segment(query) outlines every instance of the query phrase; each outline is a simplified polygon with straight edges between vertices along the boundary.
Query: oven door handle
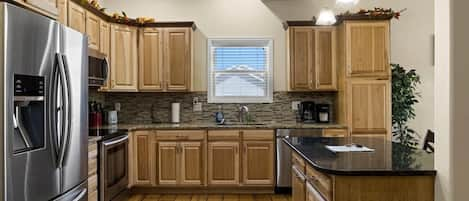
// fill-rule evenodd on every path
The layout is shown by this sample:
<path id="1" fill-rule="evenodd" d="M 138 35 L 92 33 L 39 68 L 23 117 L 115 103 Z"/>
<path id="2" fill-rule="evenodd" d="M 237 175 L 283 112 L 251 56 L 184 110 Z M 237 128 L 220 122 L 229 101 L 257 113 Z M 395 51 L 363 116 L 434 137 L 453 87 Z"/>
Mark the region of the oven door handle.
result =
<path id="1" fill-rule="evenodd" d="M 119 138 L 107 141 L 104 141 L 103 144 L 105 146 L 111 146 L 119 144 L 127 140 L 128 140 L 128 135 L 121 137 L 119 137 Z"/>

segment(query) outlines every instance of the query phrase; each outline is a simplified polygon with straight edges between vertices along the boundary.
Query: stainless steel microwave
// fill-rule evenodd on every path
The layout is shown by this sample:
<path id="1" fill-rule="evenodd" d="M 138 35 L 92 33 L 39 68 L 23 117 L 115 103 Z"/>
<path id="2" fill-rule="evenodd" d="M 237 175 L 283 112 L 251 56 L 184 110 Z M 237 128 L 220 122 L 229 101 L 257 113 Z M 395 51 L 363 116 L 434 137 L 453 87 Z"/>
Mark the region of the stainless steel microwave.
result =
<path id="1" fill-rule="evenodd" d="M 108 56 L 104 54 L 92 49 L 89 49 L 88 51 L 89 71 L 88 69 L 89 74 L 88 79 L 89 87 L 94 88 L 98 88 L 104 85 L 106 82 L 108 78 L 109 71 L 109 67 L 107 57 Z"/>

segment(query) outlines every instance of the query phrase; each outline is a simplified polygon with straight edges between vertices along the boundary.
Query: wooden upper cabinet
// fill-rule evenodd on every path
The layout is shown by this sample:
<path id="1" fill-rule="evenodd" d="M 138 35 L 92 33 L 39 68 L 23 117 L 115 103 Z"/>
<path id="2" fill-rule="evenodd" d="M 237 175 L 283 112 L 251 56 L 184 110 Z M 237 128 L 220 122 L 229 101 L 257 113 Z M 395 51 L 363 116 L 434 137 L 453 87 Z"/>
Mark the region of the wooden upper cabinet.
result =
<path id="1" fill-rule="evenodd" d="M 108 68 L 109 66 L 108 71 L 107 80 L 101 88 L 100 90 L 107 91 L 105 90 L 109 90 L 110 86 L 110 79 L 111 81 L 110 74 L 111 67 L 110 58 L 111 49 L 110 42 L 110 24 L 106 22 L 103 20 L 101 20 L 100 27 L 100 52 L 106 55 L 107 56 Z"/>
<path id="2" fill-rule="evenodd" d="M 243 185 L 274 185 L 274 148 L 273 141 L 244 141 L 243 144 Z"/>
<path id="3" fill-rule="evenodd" d="M 164 89 L 163 70 L 163 33 L 162 29 L 156 28 L 145 28 L 141 30 L 139 36 L 139 91 L 161 91 Z"/>
<path id="4" fill-rule="evenodd" d="M 96 50 L 100 50 L 100 31 L 101 27 L 100 18 L 90 12 L 87 11 L 86 14 L 86 33 L 88 37 L 88 44 L 89 48 Z"/>
<path id="5" fill-rule="evenodd" d="M 337 64 L 336 51 L 336 44 L 337 46 L 336 37 L 336 27 L 331 27 L 327 28 L 316 28 L 315 31 L 315 66 L 315 70 L 316 90 L 337 90 L 337 69 L 336 62 Z"/>
<path id="6" fill-rule="evenodd" d="M 390 76 L 389 47 L 389 21 L 379 21 L 377 22 L 345 22 L 346 42 L 346 61 L 347 75 L 352 77 L 357 76 L 357 77 L 364 76 Z"/>
<path id="7" fill-rule="evenodd" d="M 176 185 L 178 182 L 179 153 L 180 149 L 177 142 L 157 142 L 158 158 L 158 185 Z"/>
<path id="8" fill-rule="evenodd" d="M 185 185 L 203 185 L 205 176 L 205 161 L 202 142 L 180 142 L 180 150 L 181 163 L 180 184 Z"/>
<path id="9" fill-rule="evenodd" d="M 57 0 L 58 16 L 58 20 L 61 24 L 66 25 L 67 25 L 68 21 L 68 1 L 70 0 Z"/>
<path id="10" fill-rule="evenodd" d="M 290 46 L 290 90 L 295 91 L 304 91 L 311 90 L 312 85 L 314 77 L 312 76 L 313 72 L 314 50 L 314 37 L 315 33 L 312 28 L 299 28 L 295 27 L 290 29 L 290 36 L 289 40 Z"/>
<path id="11" fill-rule="evenodd" d="M 137 28 L 131 27 L 124 25 L 113 24 L 111 27 L 111 62 L 112 67 L 111 72 L 111 89 L 109 90 L 115 91 L 136 92 L 138 89 L 138 72 L 137 49 Z"/>
<path id="12" fill-rule="evenodd" d="M 58 4 L 57 0 L 17 0 L 17 2 L 23 5 L 28 8 L 32 9 L 32 10 L 40 13 L 47 16 L 55 18 L 58 17 L 59 12 L 58 9 Z"/>
<path id="13" fill-rule="evenodd" d="M 208 142 L 208 184 L 212 186 L 221 185 L 232 185 L 236 186 L 240 184 L 239 179 L 239 142 Z"/>
<path id="14" fill-rule="evenodd" d="M 134 140 L 133 145 L 134 173 L 134 181 L 136 185 L 150 185 L 152 182 L 152 170 L 151 166 L 152 156 L 152 152 L 151 142 L 152 144 L 151 136 L 152 136 L 151 132 L 143 131 L 137 131 L 133 137 Z"/>
<path id="15" fill-rule="evenodd" d="M 68 26 L 82 33 L 86 33 L 86 12 L 84 8 L 71 1 L 68 1 Z"/>
<path id="16" fill-rule="evenodd" d="M 191 88 L 191 68 L 192 64 L 191 49 L 191 28 L 166 28 L 164 35 L 164 42 L 165 46 L 164 53 L 164 66 L 166 74 L 166 87 L 167 91 L 189 91 Z"/>
<path id="17" fill-rule="evenodd" d="M 384 80 L 352 79 L 348 81 L 347 102 L 349 104 L 348 109 L 348 123 L 352 135 L 359 134 L 390 134 L 391 126 L 391 97 L 390 99 L 391 91 L 390 80 Z"/>

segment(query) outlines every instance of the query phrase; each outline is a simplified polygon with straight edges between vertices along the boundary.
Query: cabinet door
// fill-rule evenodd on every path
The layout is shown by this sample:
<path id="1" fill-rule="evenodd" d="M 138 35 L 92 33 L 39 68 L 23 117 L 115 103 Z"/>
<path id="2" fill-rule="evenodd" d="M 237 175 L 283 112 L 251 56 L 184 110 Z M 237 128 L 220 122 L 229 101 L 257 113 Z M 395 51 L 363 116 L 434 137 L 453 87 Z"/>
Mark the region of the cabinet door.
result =
<path id="1" fill-rule="evenodd" d="M 166 89 L 169 91 L 189 91 L 191 86 L 191 68 L 192 64 L 191 51 L 191 28 L 169 28 L 165 30 L 164 46 L 165 44 L 164 59 L 164 65 L 166 73 Z"/>
<path id="2" fill-rule="evenodd" d="M 111 91 L 136 92 L 137 90 L 138 71 L 137 50 L 137 29 L 130 26 L 113 24 L 111 27 L 111 62 L 112 68 L 110 69 L 111 73 Z"/>
<path id="3" fill-rule="evenodd" d="M 391 89 L 389 80 L 379 80 L 357 79 L 350 79 L 348 85 L 348 116 L 350 129 L 352 134 L 364 134 L 368 133 L 385 134 L 390 134 L 391 124 L 391 116 L 390 101 Z"/>
<path id="4" fill-rule="evenodd" d="M 110 24 L 106 22 L 103 20 L 101 20 L 100 27 L 100 52 L 106 55 L 109 69 L 108 67 L 108 73 L 107 78 L 108 78 L 104 85 L 104 86 L 101 87 L 101 90 L 105 90 L 103 91 L 109 90 L 110 82 L 111 78 L 110 77 L 110 71 L 111 67 L 110 58 Z"/>
<path id="5" fill-rule="evenodd" d="M 180 142 L 181 152 L 181 164 L 180 171 L 181 169 L 180 178 L 180 184 L 185 185 L 203 185 L 205 168 L 205 160 L 203 156 L 203 147 L 201 142 Z"/>
<path id="6" fill-rule="evenodd" d="M 100 51 L 100 20 L 101 22 L 100 18 L 90 12 L 86 12 L 86 33 L 88 37 L 88 44 L 89 48 Z"/>
<path id="7" fill-rule="evenodd" d="M 68 21 L 68 0 L 57 0 L 58 16 L 58 20 L 61 24 L 66 25 L 67 25 Z"/>
<path id="8" fill-rule="evenodd" d="M 84 8 L 71 1 L 69 1 L 68 4 L 69 7 L 68 12 L 68 25 L 69 27 L 78 31 L 82 33 L 85 33 L 86 31 L 86 12 Z"/>
<path id="9" fill-rule="evenodd" d="M 163 89 L 163 33 L 161 29 L 155 28 L 146 28 L 141 30 L 139 37 L 140 37 L 139 44 L 140 42 L 139 49 L 139 91 L 162 91 Z"/>
<path id="10" fill-rule="evenodd" d="M 248 185 L 273 185 L 274 177 L 274 154 L 273 141 L 245 141 L 243 144 L 243 184 Z"/>
<path id="11" fill-rule="evenodd" d="M 150 185 L 152 182 L 152 173 L 151 162 L 153 158 L 152 156 L 151 143 L 151 133 L 144 131 L 138 131 L 133 135 L 134 140 L 133 145 L 134 167 L 134 177 L 135 184 L 140 185 Z"/>
<path id="12" fill-rule="evenodd" d="M 208 179 L 209 185 L 239 185 L 239 142 L 208 142 Z"/>
<path id="13" fill-rule="evenodd" d="M 331 28 L 319 28 L 315 29 L 315 54 L 316 52 L 315 61 L 315 71 L 316 89 L 319 90 L 337 90 L 336 58 L 336 31 L 333 27 Z"/>
<path id="14" fill-rule="evenodd" d="M 292 201 L 305 201 L 306 189 L 306 179 L 304 175 L 293 166 L 292 171 Z"/>
<path id="15" fill-rule="evenodd" d="M 348 76 L 389 76 L 390 72 L 389 53 L 389 21 L 384 22 L 350 22 L 346 23 L 346 37 L 347 71 Z"/>
<path id="16" fill-rule="evenodd" d="M 307 91 L 312 89 L 313 79 L 314 79 L 313 74 L 314 49 L 314 39 L 315 31 L 311 28 L 291 28 L 290 33 L 290 90 L 295 91 Z"/>
<path id="17" fill-rule="evenodd" d="M 178 182 L 178 174 L 179 160 L 178 153 L 180 152 L 180 148 L 176 142 L 158 142 L 158 185 L 176 185 Z"/>
<path id="18" fill-rule="evenodd" d="M 49 16 L 54 17 L 54 18 L 58 16 L 58 9 L 57 0 L 23 0 L 24 3 L 26 3 L 26 6 L 32 8 L 32 9 L 40 12 Z M 19 3 L 21 4 L 21 0 Z"/>
<path id="19" fill-rule="evenodd" d="M 307 183 L 306 188 L 306 198 L 305 196 L 306 201 L 326 201 L 316 189 L 309 183 Z"/>

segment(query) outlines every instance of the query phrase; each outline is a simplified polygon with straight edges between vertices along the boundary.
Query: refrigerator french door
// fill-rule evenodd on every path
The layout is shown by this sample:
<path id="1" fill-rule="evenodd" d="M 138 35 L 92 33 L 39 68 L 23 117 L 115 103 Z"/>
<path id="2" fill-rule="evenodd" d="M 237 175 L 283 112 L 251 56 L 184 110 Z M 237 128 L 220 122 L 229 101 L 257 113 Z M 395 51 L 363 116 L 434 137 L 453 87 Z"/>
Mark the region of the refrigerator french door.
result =
<path id="1" fill-rule="evenodd" d="M 17 201 L 46 201 L 50 200 L 83 201 L 87 199 L 87 139 L 88 134 L 87 105 L 88 90 L 87 81 L 88 68 L 87 53 L 87 38 L 81 34 L 65 27 L 50 19 L 7 3 L 0 3 L 0 35 L 2 39 L 0 43 L 2 54 L 0 58 L 2 87 L 0 88 L 2 96 L 1 100 L 3 116 L 1 124 L 2 132 L 0 147 L 0 153 L 3 159 L 0 169 L 3 175 L 1 185 L 0 200 Z"/>

